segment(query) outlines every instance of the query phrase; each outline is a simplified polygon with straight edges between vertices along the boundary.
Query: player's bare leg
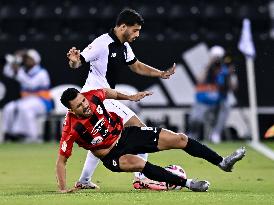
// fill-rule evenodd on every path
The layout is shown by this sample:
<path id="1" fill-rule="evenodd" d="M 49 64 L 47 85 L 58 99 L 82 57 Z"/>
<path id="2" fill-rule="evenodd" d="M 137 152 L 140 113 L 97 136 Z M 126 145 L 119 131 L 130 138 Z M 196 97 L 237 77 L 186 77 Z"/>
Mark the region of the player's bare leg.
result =
<path id="1" fill-rule="evenodd" d="M 162 190 L 166 190 L 166 186 L 163 186 L 163 183 L 151 180 L 146 177 L 143 173 L 139 172 L 134 172 L 134 174 L 133 185 L 134 189 L 145 189 Z M 136 115 L 132 117 L 125 123 L 125 127 L 133 126 L 144 127 L 146 126 Z M 137 154 L 146 161 L 147 161 L 148 157 L 148 154 L 146 153 L 142 153 L 144 154 Z"/>
<path id="2" fill-rule="evenodd" d="M 79 179 L 75 184 L 76 189 L 77 188 L 84 189 L 95 189 L 99 188 L 99 186 L 92 182 L 91 179 L 94 172 L 98 165 L 99 161 L 100 160 L 96 157 L 89 151 L 87 155 L 83 169 L 81 175 Z M 153 183 L 156 185 L 152 187 L 155 189 L 161 189 L 162 186 L 158 186 L 159 182 L 154 182 L 151 180 L 145 177 L 142 173 L 138 172 L 135 172 L 134 174 L 133 187 L 136 189 L 147 189 L 149 188 L 145 185 L 149 183 Z M 145 125 L 136 115 L 132 117 L 125 123 L 125 127 L 131 126 L 135 126 L 144 127 Z M 146 162 L 149 154 L 145 153 L 143 154 L 139 154 L 139 156 L 143 158 Z"/>
<path id="3" fill-rule="evenodd" d="M 210 183 L 206 181 L 201 181 L 189 179 L 185 179 L 173 174 L 165 169 L 163 168 L 145 161 L 143 159 L 136 155 L 127 154 L 122 156 L 119 159 L 119 166 L 122 171 L 127 172 L 142 172 L 152 180 L 155 182 L 157 182 L 161 181 L 162 186 L 162 189 L 154 189 L 155 190 L 167 190 L 166 184 L 173 184 L 188 188 L 193 191 L 200 192 L 204 192 L 208 190 Z M 152 187 L 155 186 L 153 183 L 147 183 L 146 185 L 148 189 L 153 189 Z"/>
<path id="4" fill-rule="evenodd" d="M 215 165 L 227 172 L 231 172 L 235 163 L 242 159 L 245 156 L 246 150 L 244 147 L 242 147 L 238 149 L 230 155 L 224 158 L 222 157 L 205 145 L 204 145 L 197 141 L 187 137 L 185 134 L 181 133 L 175 133 L 171 131 L 164 129 L 163 128 L 159 136 L 158 146 L 159 150 L 176 149 L 182 149 L 186 152 L 192 156 L 202 158 Z"/>

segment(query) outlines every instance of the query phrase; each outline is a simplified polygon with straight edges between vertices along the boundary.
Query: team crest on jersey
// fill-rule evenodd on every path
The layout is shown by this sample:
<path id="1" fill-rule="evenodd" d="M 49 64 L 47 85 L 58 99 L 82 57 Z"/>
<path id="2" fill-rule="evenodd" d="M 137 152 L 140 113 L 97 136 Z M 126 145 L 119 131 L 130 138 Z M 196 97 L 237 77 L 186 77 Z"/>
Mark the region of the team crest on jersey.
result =
<path id="1" fill-rule="evenodd" d="M 61 146 L 61 150 L 64 152 L 66 152 L 67 145 L 66 141 L 63 141 L 62 145 Z"/>
<path id="2" fill-rule="evenodd" d="M 97 113 L 99 114 L 103 114 L 103 110 L 99 104 L 96 109 Z"/>

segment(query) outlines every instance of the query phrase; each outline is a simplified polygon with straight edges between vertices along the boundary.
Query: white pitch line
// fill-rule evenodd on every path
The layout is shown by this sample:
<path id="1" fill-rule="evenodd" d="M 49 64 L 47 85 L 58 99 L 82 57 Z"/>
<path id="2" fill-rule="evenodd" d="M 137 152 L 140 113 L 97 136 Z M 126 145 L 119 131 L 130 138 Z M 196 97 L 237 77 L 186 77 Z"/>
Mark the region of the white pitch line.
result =
<path id="1" fill-rule="evenodd" d="M 254 149 L 267 157 L 272 160 L 274 160 L 274 151 L 263 144 L 259 142 L 252 142 L 248 144 L 250 145 L 248 146 L 250 146 Z"/>

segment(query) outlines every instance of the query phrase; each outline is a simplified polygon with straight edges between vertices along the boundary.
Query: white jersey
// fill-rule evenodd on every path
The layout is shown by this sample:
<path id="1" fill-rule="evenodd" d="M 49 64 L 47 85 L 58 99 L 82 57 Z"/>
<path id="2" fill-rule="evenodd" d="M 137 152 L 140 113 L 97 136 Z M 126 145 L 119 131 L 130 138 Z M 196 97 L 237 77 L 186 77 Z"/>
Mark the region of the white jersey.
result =
<path id="1" fill-rule="evenodd" d="M 116 80 L 118 75 L 123 72 L 123 69 L 127 69 L 127 65 L 130 65 L 136 62 L 137 60 L 130 46 L 127 42 L 122 44 L 112 30 L 110 32 L 102 35 L 97 38 L 82 51 L 81 54 L 85 61 L 90 63 L 90 69 L 88 77 L 83 87 L 81 92 L 86 92 L 92 89 L 107 88 L 115 88 Z"/>

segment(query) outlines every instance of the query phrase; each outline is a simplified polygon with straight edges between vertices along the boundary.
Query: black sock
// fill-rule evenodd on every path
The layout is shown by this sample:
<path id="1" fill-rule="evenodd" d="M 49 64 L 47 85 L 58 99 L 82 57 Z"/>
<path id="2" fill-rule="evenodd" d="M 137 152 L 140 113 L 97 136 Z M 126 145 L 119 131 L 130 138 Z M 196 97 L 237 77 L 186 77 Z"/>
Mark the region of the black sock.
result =
<path id="1" fill-rule="evenodd" d="M 223 159 L 222 157 L 205 145 L 204 145 L 197 141 L 193 139 L 189 138 L 188 137 L 188 142 L 186 146 L 183 150 L 186 152 L 190 155 L 196 157 L 202 158 L 215 165 L 218 165 Z"/>
<path id="2" fill-rule="evenodd" d="M 147 178 L 160 182 L 166 182 L 173 185 L 181 186 L 185 187 L 186 183 L 187 180 L 175 175 L 161 167 L 152 164 L 148 162 L 146 162 L 145 166 L 142 172 Z"/>

